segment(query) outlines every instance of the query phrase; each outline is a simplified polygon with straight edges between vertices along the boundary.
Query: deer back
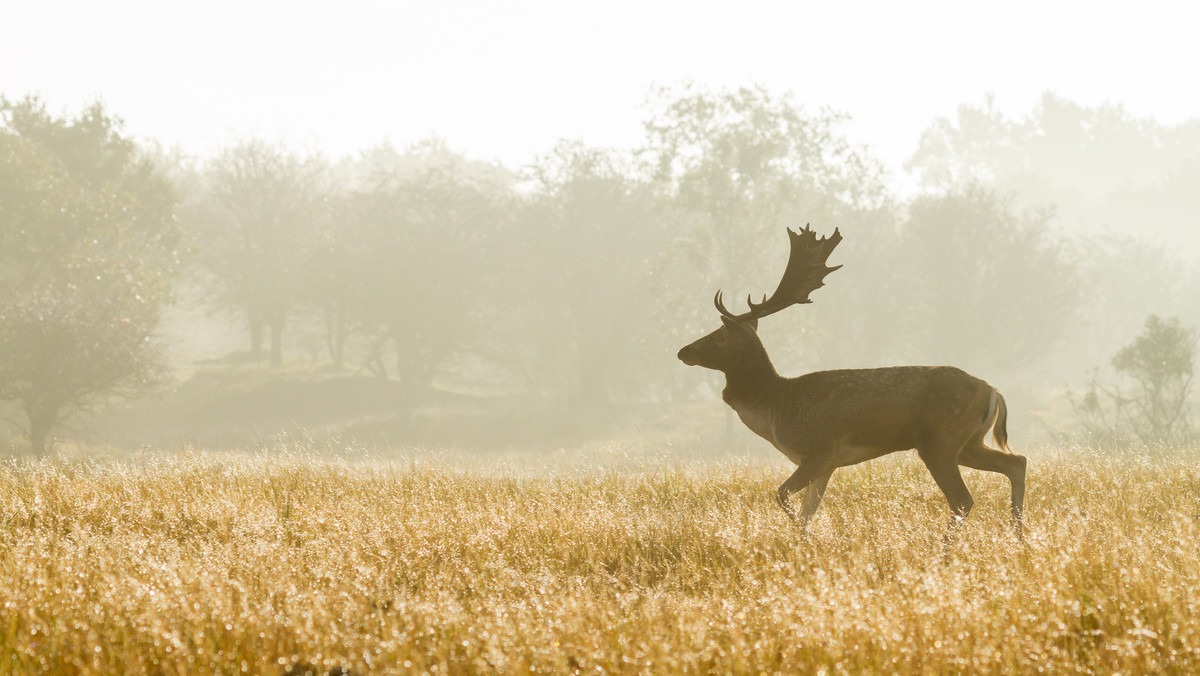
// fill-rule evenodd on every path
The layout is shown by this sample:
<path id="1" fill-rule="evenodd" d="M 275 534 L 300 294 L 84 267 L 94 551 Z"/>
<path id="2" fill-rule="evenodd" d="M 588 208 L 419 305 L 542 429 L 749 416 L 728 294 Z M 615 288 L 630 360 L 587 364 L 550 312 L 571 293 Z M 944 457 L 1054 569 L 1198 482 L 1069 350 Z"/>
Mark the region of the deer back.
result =
<path id="1" fill-rule="evenodd" d="M 835 444 L 877 449 L 882 453 L 919 447 L 957 427 L 970 428 L 981 425 L 990 413 L 991 385 L 954 367 L 905 366 L 901 367 L 822 371 L 784 380 L 773 431 L 778 445 L 826 446 Z"/>

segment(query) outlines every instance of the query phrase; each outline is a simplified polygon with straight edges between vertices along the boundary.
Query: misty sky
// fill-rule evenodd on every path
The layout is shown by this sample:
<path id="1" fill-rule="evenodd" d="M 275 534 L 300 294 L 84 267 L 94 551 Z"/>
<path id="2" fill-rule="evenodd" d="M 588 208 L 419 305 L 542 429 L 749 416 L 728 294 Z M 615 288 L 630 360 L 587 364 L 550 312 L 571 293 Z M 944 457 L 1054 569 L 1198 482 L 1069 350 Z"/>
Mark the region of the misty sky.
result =
<path id="1" fill-rule="evenodd" d="M 997 3 L 929 2 L 833 2 L 650 3 L 642 2 L 396 2 L 353 0 L 338 3 L 254 2 L 223 0 L 184 4 L 149 0 L 85 1 L 0 1 L 0 93 L 12 97 L 39 91 L 55 112 L 74 111 L 97 96 L 126 121 L 129 132 L 203 154 L 239 136 L 260 135 L 340 156 L 388 139 L 398 146 L 436 134 L 474 157 L 520 166 L 564 136 L 602 145 L 627 146 L 639 140 L 645 95 L 652 85 L 692 81 L 714 87 L 758 82 L 777 92 L 790 90 L 807 107 L 831 106 L 853 116 L 847 132 L 886 161 L 901 184 L 902 164 L 933 117 L 952 115 L 957 105 L 994 93 L 999 108 L 1013 114 L 1027 112 L 1047 88 L 1085 105 L 1119 101 L 1135 114 L 1173 123 L 1200 114 L 1200 91 L 1193 84 L 1200 53 L 1195 20 L 1181 3 L 1100 4 L 1027 1 Z"/>

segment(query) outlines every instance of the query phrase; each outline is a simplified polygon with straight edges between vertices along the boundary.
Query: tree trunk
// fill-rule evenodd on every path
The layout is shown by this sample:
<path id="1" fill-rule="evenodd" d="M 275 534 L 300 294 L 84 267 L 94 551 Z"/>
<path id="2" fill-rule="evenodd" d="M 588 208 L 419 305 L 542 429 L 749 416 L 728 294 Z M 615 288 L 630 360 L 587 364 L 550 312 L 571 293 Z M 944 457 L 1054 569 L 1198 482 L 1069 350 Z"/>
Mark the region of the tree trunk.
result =
<path id="1" fill-rule="evenodd" d="M 29 436 L 32 450 L 39 457 L 45 454 L 47 440 L 57 417 L 57 411 L 41 408 L 27 404 L 26 411 L 29 422 Z"/>
<path id="2" fill-rule="evenodd" d="M 344 367 L 344 353 L 347 330 L 346 313 L 345 309 L 340 306 L 327 307 L 325 311 L 326 341 L 328 350 L 335 369 L 341 371 Z"/>
<path id="3" fill-rule="evenodd" d="M 262 348 L 264 333 L 264 323 L 256 313 L 251 313 L 248 318 L 251 343 L 251 356 L 254 361 L 259 361 L 262 357 Z"/>
<path id="4" fill-rule="evenodd" d="M 282 318 L 275 318 L 269 324 L 271 335 L 271 351 L 270 366 L 274 368 L 282 367 L 282 332 L 284 323 Z"/>
<path id="5" fill-rule="evenodd" d="M 425 391 L 431 387 L 434 374 L 434 361 L 430 350 L 423 350 L 418 342 L 411 335 L 394 330 L 391 335 L 396 352 L 395 357 L 395 366 L 398 380 L 412 387 L 414 391 Z"/>
<path id="6" fill-rule="evenodd" d="M 368 361 L 369 369 L 380 379 L 386 381 L 389 377 L 384 354 L 388 338 L 385 334 L 374 341 Z"/>

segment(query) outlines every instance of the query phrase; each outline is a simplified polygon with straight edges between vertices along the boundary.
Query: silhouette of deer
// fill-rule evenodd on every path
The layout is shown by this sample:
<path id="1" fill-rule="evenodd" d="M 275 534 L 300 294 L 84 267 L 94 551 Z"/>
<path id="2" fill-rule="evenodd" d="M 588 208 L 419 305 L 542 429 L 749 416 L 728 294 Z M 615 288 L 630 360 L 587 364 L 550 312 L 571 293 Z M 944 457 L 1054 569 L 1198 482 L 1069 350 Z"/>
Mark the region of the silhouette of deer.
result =
<path id="1" fill-rule="evenodd" d="M 719 290 L 713 300 L 723 326 L 679 350 L 678 357 L 684 364 L 722 371 L 726 378 L 723 398 L 750 430 L 768 441 L 798 467 L 778 489 L 777 499 L 789 517 L 805 526 L 817 510 L 833 471 L 901 450 L 915 449 L 948 501 L 954 524 L 967 516 L 974 502 L 958 466 L 1006 474 L 1010 481 L 1013 525 L 1020 536 L 1027 458 L 1011 452 L 1007 443 L 1007 408 L 1003 396 L 991 385 L 951 366 L 911 366 L 820 371 L 793 378 L 779 376 L 756 332 L 758 320 L 795 304 L 808 304 L 810 292 L 824 285 L 824 277 L 842 266 L 827 267 L 827 259 L 842 238 L 838 231 L 819 239 L 807 225 L 799 234 L 788 229 L 791 247 L 788 265 L 774 294 L 757 304 L 748 299 L 749 311 L 737 316 L 727 310 Z M 788 498 L 800 490 L 806 491 L 798 518 Z M 983 441 L 989 429 L 1001 451 L 987 447 Z"/>

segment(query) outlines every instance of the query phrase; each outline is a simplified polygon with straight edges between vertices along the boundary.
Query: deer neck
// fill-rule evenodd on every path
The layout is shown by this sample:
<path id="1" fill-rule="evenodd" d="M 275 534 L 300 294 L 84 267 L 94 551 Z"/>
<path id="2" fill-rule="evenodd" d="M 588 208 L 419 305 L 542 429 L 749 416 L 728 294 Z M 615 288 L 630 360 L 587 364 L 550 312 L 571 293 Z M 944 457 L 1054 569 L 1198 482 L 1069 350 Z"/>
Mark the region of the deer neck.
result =
<path id="1" fill-rule="evenodd" d="M 776 394 L 783 380 L 775 370 L 767 354 L 760 346 L 759 350 L 754 351 L 734 367 L 726 371 L 726 386 L 722 393 L 723 400 L 741 415 L 759 413 L 765 413 L 777 398 Z"/>

